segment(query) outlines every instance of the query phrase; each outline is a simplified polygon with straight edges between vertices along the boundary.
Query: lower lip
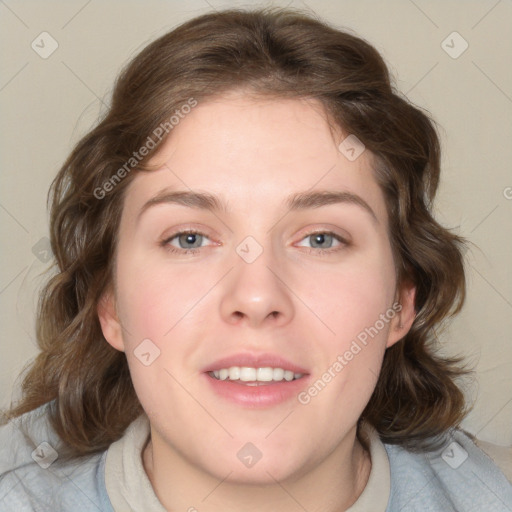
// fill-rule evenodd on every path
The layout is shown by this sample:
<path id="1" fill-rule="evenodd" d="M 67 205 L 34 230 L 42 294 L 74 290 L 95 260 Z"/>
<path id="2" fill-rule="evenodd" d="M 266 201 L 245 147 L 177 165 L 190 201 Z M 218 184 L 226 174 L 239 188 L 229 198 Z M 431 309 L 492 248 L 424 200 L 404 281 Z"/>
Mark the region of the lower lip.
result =
<path id="1" fill-rule="evenodd" d="M 305 388 L 308 376 L 306 375 L 299 379 L 291 381 L 284 381 L 266 383 L 254 386 L 244 385 L 235 381 L 221 380 L 212 377 L 207 373 L 203 374 L 212 390 L 217 394 L 226 399 L 238 405 L 253 408 L 261 408 L 273 406 L 280 404 L 297 397 L 301 390 Z"/>

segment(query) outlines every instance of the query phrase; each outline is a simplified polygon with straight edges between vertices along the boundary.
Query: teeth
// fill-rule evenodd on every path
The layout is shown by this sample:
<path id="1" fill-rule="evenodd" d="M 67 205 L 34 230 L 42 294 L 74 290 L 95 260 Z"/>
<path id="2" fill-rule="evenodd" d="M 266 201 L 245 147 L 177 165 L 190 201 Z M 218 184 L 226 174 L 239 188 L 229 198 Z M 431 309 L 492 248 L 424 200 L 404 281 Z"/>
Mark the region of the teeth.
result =
<path id="1" fill-rule="evenodd" d="M 263 368 L 243 367 L 232 366 L 233 367 L 216 370 L 208 373 L 212 376 L 219 380 L 239 380 L 243 382 L 267 382 L 276 381 L 278 382 L 283 380 L 290 381 L 301 378 L 303 374 L 294 372 L 281 368 L 261 367 Z"/>
<path id="2" fill-rule="evenodd" d="M 283 379 L 284 378 L 285 370 L 284 370 L 281 368 L 274 368 L 273 371 L 273 379 L 277 381 L 279 381 Z"/>
<path id="3" fill-rule="evenodd" d="M 255 381 L 256 379 L 257 374 L 257 370 L 254 368 L 245 367 L 241 367 L 240 369 L 239 367 L 239 374 L 240 372 L 239 380 L 246 382 Z"/>
<path id="4" fill-rule="evenodd" d="M 266 368 L 258 368 L 256 374 L 256 380 L 265 382 L 269 382 L 273 380 L 273 369 L 268 367 L 264 367 Z"/>
<path id="5" fill-rule="evenodd" d="M 238 367 L 231 367 L 229 370 L 229 379 L 232 380 L 236 380 L 240 379 L 240 368 Z"/>

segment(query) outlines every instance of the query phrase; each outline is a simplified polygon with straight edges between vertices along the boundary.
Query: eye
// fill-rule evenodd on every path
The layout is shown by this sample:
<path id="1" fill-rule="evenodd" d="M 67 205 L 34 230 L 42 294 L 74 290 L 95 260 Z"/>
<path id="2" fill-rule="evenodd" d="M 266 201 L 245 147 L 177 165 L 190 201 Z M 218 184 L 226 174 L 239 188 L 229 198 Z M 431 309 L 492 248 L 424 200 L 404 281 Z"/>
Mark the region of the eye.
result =
<path id="1" fill-rule="evenodd" d="M 161 241 L 160 245 L 170 252 L 182 254 L 194 254 L 200 252 L 200 249 L 208 245 L 204 242 L 210 239 L 205 234 L 195 230 L 183 230 L 175 233 Z M 309 253 L 316 254 L 325 254 L 337 252 L 345 246 L 349 245 L 349 242 L 340 236 L 333 232 L 325 231 L 318 231 L 307 235 L 302 239 L 301 243 L 297 244 L 300 247 L 305 247 Z M 309 241 L 310 247 L 303 245 L 304 241 Z"/>
<path id="2" fill-rule="evenodd" d="M 161 245 L 171 252 L 186 254 L 189 253 L 197 253 L 199 248 L 203 247 L 203 243 L 205 240 L 209 240 L 207 236 L 195 230 L 188 230 L 175 233 L 161 242 Z"/>
<path id="3" fill-rule="evenodd" d="M 340 236 L 335 233 L 327 231 L 319 231 L 317 232 L 308 234 L 301 240 L 307 241 L 311 244 L 310 249 L 308 252 L 317 254 L 332 253 L 339 250 L 348 244 L 348 242 Z M 303 247 L 308 247 L 299 242 L 298 246 Z"/>

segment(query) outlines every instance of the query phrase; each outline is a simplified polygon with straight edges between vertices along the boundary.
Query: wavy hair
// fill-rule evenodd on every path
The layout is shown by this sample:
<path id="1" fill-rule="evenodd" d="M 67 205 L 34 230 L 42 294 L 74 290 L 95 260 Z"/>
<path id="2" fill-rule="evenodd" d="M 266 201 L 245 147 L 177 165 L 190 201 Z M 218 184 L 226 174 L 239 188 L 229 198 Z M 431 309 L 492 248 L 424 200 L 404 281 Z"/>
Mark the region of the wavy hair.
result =
<path id="1" fill-rule="evenodd" d="M 123 207 L 123 194 L 136 172 L 147 169 L 146 163 L 160 149 L 156 135 L 188 104 L 205 101 L 221 93 L 236 89 L 277 98 L 303 98 L 319 100 L 329 120 L 346 132 L 357 135 L 374 157 L 374 175 L 384 194 L 390 223 L 389 235 L 399 283 L 408 278 L 416 284 L 416 318 L 408 334 L 385 352 L 382 370 L 374 392 L 360 419 L 372 424 L 384 442 L 400 444 L 411 449 L 428 449 L 429 440 L 458 425 L 466 413 L 463 394 L 455 381 L 466 372 L 458 358 L 442 358 L 436 351 L 435 328 L 461 309 L 466 294 L 462 251 L 464 240 L 441 226 L 434 218 L 431 210 L 440 175 L 440 144 L 431 116 L 412 104 L 393 87 L 386 64 L 373 46 L 351 33 L 336 28 L 301 11 L 275 8 L 252 10 L 234 9 L 198 16 L 150 43 L 124 68 L 117 79 L 108 110 L 98 124 L 77 143 L 53 182 L 49 193 L 51 245 L 55 260 L 55 271 L 40 295 L 36 329 L 40 352 L 23 376 L 21 400 L 4 413 L 4 422 L 51 401 L 50 422 L 73 457 L 102 451 L 121 436 L 129 424 L 143 411 L 132 384 L 125 354 L 112 348 L 104 339 L 97 315 L 97 303 L 113 279 L 117 232 Z M 138 152 L 151 139 L 155 144 L 142 159 Z M 168 129 L 162 140 L 173 133 Z"/>

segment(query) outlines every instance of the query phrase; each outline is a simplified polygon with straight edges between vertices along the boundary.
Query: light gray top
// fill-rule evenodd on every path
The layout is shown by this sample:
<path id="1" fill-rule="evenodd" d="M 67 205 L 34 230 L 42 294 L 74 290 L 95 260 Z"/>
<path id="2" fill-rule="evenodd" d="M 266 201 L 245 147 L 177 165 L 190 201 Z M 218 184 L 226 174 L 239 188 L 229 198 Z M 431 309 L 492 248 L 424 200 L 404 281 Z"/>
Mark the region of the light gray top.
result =
<path id="1" fill-rule="evenodd" d="M 42 511 L 89 512 L 166 512 L 154 492 L 143 467 L 141 454 L 150 432 L 148 419 L 144 414 L 131 424 L 121 439 L 111 445 L 107 451 L 97 455 L 65 461 L 58 457 L 59 439 L 48 423 L 48 403 L 0 427 L 0 512 L 38 512 Z M 462 431 L 454 430 L 448 434 L 442 448 L 433 452 L 413 453 L 401 447 L 382 443 L 375 431 L 367 425 L 363 431 L 369 441 L 372 467 L 367 485 L 357 501 L 347 512 L 512 512 L 512 485 L 489 457 Z"/>

